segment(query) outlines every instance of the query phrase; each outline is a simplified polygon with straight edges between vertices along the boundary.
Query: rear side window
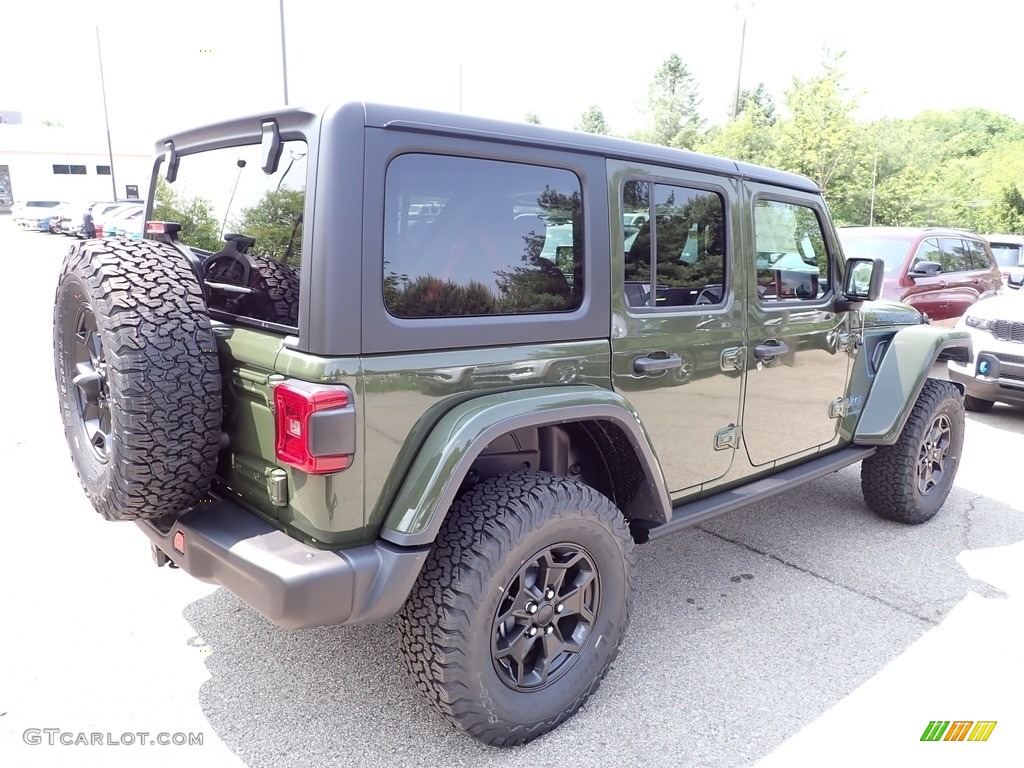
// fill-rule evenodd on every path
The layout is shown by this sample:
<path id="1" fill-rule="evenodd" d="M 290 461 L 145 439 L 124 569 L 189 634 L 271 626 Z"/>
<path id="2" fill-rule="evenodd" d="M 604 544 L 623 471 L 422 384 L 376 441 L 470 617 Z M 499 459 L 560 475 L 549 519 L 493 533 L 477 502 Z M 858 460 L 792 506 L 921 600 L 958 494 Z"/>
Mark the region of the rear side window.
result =
<path id="1" fill-rule="evenodd" d="M 277 172 L 267 176 L 262 169 L 260 144 L 240 146 L 182 156 L 176 181 L 168 185 L 161 177 L 156 189 L 152 219 L 159 221 L 174 221 L 181 224 L 180 240 L 201 254 L 211 254 L 203 266 L 210 310 L 237 319 L 293 328 L 297 328 L 306 177 L 306 142 L 289 140 L 284 146 Z"/>
<path id="2" fill-rule="evenodd" d="M 726 269 L 726 249 L 724 207 L 721 195 L 710 191 L 650 182 L 630 181 L 625 184 L 623 194 L 624 228 L 624 286 L 627 303 L 634 307 L 675 308 L 700 305 L 717 305 L 723 303 Z"/>
<path id="3" fill-rule="evenodd" d="M 584 291 L 581 182 L 568 170 L 492 160 L 425 154 L 404 154 L 391 160 L 385 181 L 384 300 L 388 312 L 399 318 L 418 318 L 568 312 L 581 306 Z"/>
<path id="4" fill-rule="evenodd" d="M 993 265 L 982 244 L 976 241 L 968 240 L 966 241 L 968 248 L 972 270 L 987 270 L 992 269 Z"/>
<path id="5" fill-rule="evenodd" d="M 957 238 L 940 238 L 940 244 L 943 261 L 942 261 L 944 273 L 969 271 L 972 269 L 970 257 L 964 240 Z"/>

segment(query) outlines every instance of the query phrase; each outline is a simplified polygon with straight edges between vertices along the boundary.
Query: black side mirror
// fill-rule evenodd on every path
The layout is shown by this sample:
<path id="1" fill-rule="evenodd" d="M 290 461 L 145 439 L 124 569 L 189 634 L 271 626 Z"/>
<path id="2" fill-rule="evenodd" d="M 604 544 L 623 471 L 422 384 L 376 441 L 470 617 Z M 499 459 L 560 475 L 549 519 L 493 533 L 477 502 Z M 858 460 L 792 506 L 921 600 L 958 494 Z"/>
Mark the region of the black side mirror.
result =
<path id="1" fill-rule="evenodd" d="M 1012 289 L 1020 290 L 1024 284 L 1024 268 L 1020 268 L 1018 269 L 1013 269 L 1009 272 L 1007 280 L 1007 286 Z"/>
<path id="2" fill-rule="evenodd" d="M 907 274 L 910 276 L 935 276 L 943 271 L 940 263 L 929 261 L 921 261 L 916 264 L 914 269 Z"/>
<path id="3" fill-rule="evenodd" d="M 877 300 L 881 294 L 884 275 L 884 261 L 879 258 L 851 258 L 846 261 L 843 283 L 842 295 L 849 302 L 857 303 Z"/>

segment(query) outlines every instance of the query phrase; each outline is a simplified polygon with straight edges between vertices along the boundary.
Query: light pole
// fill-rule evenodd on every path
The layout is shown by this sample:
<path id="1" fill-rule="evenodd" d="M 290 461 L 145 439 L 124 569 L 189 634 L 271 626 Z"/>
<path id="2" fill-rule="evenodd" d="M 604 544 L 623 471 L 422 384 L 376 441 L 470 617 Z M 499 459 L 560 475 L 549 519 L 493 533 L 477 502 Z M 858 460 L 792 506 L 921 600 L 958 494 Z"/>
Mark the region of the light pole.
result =
<path id="1" fill-rule="evenodd" d="M 284 105 L 288 106 L 288 84 L 287 75 L 286 52 L 285 27 L 284 12 L 284 0 L 279 0 L 280 18 L 282 67 L 283 79 Z"/>
<path id="2" fill-rule="evenodd" d="M 95 26 L 96 38 L 99 63 L 101 87 L 103 102 L 105 126 L 108 149 L 108 157 L 111 178 L 113 197 L 113 201 L 118 199 L 113 160 L 107 105 L 100 38 L 98 25 Z"/>
<path id="3" fill-rule="evenodd" d="M 742 14 L 741 44 L 740 47 L 738 67 L 734 104 L 733 119 L 738 117 L 744 49 L 745 43 L 745 34 L 749 10 L 753 10 L 753 2 L 743 2 L 735 5 L 736 10 Z"/>

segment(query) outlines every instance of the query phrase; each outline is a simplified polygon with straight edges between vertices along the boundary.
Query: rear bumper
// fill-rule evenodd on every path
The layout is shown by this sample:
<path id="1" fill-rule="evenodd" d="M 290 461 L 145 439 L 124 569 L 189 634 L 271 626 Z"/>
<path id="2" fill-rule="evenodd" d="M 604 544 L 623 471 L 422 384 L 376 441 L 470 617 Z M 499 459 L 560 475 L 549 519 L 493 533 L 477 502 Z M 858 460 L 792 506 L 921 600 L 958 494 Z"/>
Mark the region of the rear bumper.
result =
<path id="1" fill-rule="evenodd" d="M 371 545 L 336 551 L 316 549 L 293 539 L 235 504 L 211 497 L 211 502 L 182 515 L 167 532 L 146 521 L 137 523 L 154 545 L 178 567 L 199 580 L 223 586 L 275 624 L 288 629 L 373 622 L 390 618 L 399 610 L 409 594 L 430 547 L 399 547 L 381 540 Z M 178 532 L 184 535 L 184 555 L 174 550 L 173 540 Z"/>

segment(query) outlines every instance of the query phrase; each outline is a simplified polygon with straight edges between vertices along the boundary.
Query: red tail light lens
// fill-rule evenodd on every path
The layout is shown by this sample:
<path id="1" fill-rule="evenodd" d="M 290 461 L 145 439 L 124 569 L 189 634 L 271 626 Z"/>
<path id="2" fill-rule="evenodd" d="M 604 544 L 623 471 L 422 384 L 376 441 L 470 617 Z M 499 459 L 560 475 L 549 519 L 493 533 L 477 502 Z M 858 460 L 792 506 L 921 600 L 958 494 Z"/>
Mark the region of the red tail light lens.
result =
<path id="1" fill-rule="evenodd" d="M 275 444 L 277 460 L 310 474 L 323 474 L 341 471 L 349 466 L 355 452 L 355 413 L 351 390 L 344 386 L 318 385 L 295 381 L 279 383 L 274 390 L 276 440 Z"/>

